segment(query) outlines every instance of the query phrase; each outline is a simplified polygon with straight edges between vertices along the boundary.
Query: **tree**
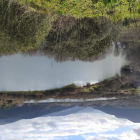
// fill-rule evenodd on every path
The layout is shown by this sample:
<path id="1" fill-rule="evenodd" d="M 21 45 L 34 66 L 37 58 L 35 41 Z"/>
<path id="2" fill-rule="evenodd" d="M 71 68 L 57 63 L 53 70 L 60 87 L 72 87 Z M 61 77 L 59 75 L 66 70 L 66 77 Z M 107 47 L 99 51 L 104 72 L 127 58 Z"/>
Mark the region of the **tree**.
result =
<path id="1" fill-rule="evenodd" d="M 119 28 L 118 24 L 115 25 L 105 18 L 101 17 L 103 18 L 96 18 L 90 19 L 92 18 L 87 18 L 79 19 L 71 18 L 71 26 L 68 24 L 59 26 L 61 25 L 58 23 L 62 20 L 58 20 L 53 24 L 52 28 L 46 38 L 45 44 L 43 47 L 44 53 L 50 56 L 53 56 L 59 61 L 70 59 L 74 60 L 75 59 L 79 59 L 84 60 L 97 56 L 102 52 L 103 52 L 108 48 L 109 48 L 112 42 L 112 40 L 115 40 L 119 34 L 118 35 Z M 63 17 L 64 19 L 67 17 Z M 67 19 L 70 23 L 69 19 Z M 64 24 L 64 22 L 60 23 Z"/>

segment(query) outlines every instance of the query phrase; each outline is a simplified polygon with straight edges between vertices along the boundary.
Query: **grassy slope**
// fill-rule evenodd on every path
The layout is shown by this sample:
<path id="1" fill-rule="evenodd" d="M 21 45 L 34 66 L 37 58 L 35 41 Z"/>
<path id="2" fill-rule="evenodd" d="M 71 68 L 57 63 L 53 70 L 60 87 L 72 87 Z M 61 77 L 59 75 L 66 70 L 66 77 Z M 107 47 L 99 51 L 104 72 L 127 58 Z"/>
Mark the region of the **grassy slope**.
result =
<path id="1" fill-rule="evenodd" d="M 103 0 L 99 1 L 91 0 L 79 0 L 81 1 L 75 0 L 50 0 L 52 1 L 46 0 L 26 0 L 28 1 L 22 0 L 18 0 L 21 4 L 26 5 L 26 6 L 31 8 L 31 7 L 35 10 L 39 10 L 37 11 L 47 13 L 52 12 L 59 14 L 57 15 L 62 15 L 73 16 L 77 18 L 89 17 L 91 17 L 89 18 L 102 16 L 109 17 L 113 20 L 119 21 L 120 19 L 129 18 L 136 18 L 140 16 L 140 11 L 139 6 L 140 8 L 140 3 L 136 1 L 130 2 L 127 1 L 129 0 Z"/>

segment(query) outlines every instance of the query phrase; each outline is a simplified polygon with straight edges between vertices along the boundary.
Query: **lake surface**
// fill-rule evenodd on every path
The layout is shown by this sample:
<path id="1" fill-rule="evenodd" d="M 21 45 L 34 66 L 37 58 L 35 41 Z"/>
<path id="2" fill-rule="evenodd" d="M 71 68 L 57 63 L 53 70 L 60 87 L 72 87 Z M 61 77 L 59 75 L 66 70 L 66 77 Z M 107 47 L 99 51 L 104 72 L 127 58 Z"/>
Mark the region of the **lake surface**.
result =
<path id="1" fill-rule="evenodd" d="M 99 101 L 110 100 L 117 99 L 115 97 L 109 98 L 104 97 L 100 98 L 95 98 L 91 99 L 93 98 L 87 99 L 81 99 L 83 98 L 79 99 L 72 99 L 68 98 L 62 99 L 55 99 L 51 98 L 46 100 L 41 100 L 37 102 L 40 103 L 48 103 L 55 102 L 53 103 L 62 102 L 80 102 L 93 101 Z M 24 103 L 35 103 L 35 101 L 33 100 L 29 101 L 25 101 Z"/>
<path id="2" fill-rule="evenodd" d="M 58 88 L 74 83 L 74 84 L 82 86 L 82 85 L 86 85 L 86 83 L 96 83 L 108 78 L 115 76 L 116 74 L 120 74 L 121 67 L 126 63 L 125 57 L 120 54 L 120 55 L 116 56 L 114 55 L 114 51 L 113 51 L 107 55 L 104 59 L 91 62 L 76 61 L 56 62 L 53 58 L 49 58 L 44 56 L 26 56 L 19 54 L 14 55 L 10 56 L 4 56 L 0 58 L 0 91 L 25 91 L 42 90 Z"/>

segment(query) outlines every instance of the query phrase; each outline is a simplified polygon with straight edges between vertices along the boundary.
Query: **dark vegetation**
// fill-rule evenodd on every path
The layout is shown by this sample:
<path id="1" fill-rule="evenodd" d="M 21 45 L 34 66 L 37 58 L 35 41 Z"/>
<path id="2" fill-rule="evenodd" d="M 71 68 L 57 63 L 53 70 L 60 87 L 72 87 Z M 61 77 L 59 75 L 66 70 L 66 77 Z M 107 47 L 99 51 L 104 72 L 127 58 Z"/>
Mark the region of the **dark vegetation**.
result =
<path id="1" fill-rule="evenodd" d="M 74 0 L 66 1 L 56 0 L 48 1 L 40 0 L 36 1 L 30 0 L 21 0 L 17 1 L 9 0 L 0 0 L 0 55 L 7 55 L 16 53 L 21 52 L 25 54 L 35 54 L 39 52 L 40 55 L 46 55 L 51 57 L 53 56 L 57 61 L 72 60 L 78 59 L 83 60 L 94 60 L 100 53 L 104 53 L 105 50 L 110 46 L 112 41 L 116 41 L 119 36 L 119 34 L 121 27 L 120 25 L 128 25 L 130 20 L 134 21 L 138 20 L 139 14 L 139 2 L 135 1 L 130 1 L 126 0 L 120 1 L 121 0 L 109 1 L 111 0 L 101 1 L 96 0 L 78 1 Z M 41 44 L 44 40 L 46 36 L 45 42 Z"/>
<path id="2" fill-rule="evenodd" d="M 55 16 L 49 14 L 41 13 L 37 11 L 31 10 L 27 7 L 19 4 L 18 2 L 7 0 L 0 0 L 0 32 L 1 30 L 0 37 L 0 55 L 7 55 L 14 54 L 20 52 L 27 54 L 34 54 L 30 52 L 38 53 L 41 55 L 46 55 L 51 57 L 55 57 L 56 61 L 62 61 L 70 59 L 73 60 L 77 59 L 84 60 L 93 60 L 95 56 L 98 56 L 101 52 L 105 52 L 107 48 L 109 48 L 112 42 L 113 41 L 117 40 L 121 28 L 120 23 L 113 23 L 108 19 L 104 17 L 88 18 L 88 17 L 77 19 L 75 17 L 63 16 L 57 16 L 53 18 Z"/>
<path id="3" fill-rule="evenodd" d="M 71 18 L 65 17 L 59 17 L 53 24 L 52 28 L 46 38 L 45 42 L 43 46 L 43 51 L 45 55 L 52 57 L 52 56 L 58 61 L 62 61 L 70 59 L 73 60 L 77 59 L 84 60 L 89 60 L 94 58 L 92 57 L 98 56 L 101 52 L 104 53 L 111 45 L 112 41 L 116 41 L 118 39 L 120 30 L 121 30 L 121 26 L 118 22 L 118 24 L 113 23 L 109 20 L 105 18 L 89 18 L 77 19 L 70 17 Z"/>
<path id="4" fill-rule="evenodd" d="M 139 70 L 140 70 L 140 60 L 139 62 L 140 58 L 140 27 L 139 25 L 135 25 L 137 26 L 132 27 L 128 29 L 127 29 L 123 32 L 122 33 L 119 40 L 120 40 L 121 44 L 121 47 L 123 51 L 122 53 L 126 56 L 126 58 L 130 63 L 130 64 L 134 69 Z"/>
<path id="5" fill-rule="evenodd" d="M 48 33 L 51 26 L 52 17 L 48 16 L 44 14 L 41 14 L 35 11 L 32 11 L 21 5 L 17 2 L 9 0 L 0 0 L 0 55 L 13 54 L 13 53 L 24 52 L 30 49 L 34 49 L 39 47 L 40 43 L 44 40 L 44 38 Z"/>

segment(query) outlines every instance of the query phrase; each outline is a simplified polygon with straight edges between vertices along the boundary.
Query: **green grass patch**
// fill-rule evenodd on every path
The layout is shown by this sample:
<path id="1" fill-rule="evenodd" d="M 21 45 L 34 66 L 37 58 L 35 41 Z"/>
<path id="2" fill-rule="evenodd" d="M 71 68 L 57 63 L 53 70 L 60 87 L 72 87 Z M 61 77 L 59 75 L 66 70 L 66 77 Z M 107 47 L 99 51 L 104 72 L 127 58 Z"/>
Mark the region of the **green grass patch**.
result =
<path id="1" fill-rule="evenodd" d="M 103 16 L 111 19 L 112 20 L 119 21 L 122 19 L 136 18 L 140 16 L 140 2 L 135 0 L 136 1 L 123 0 L 119 1 L 121 0 L 15 0 L 17 1 L 21 4 L 29 8 L 37 11 L 41 13 L 46 13 L 50 12 L 50 11 L 59 15 L 74 16 L 72 17 L 80 18 L 87 17 L 91 18 L 96 17 L 101 17 Z"/>
<path id="2" fill-rule="evenodd" d="M 90 92 L 90 89 L 84 88 L 84 92 Z"/>
<path id="3" fill-rule="evenodd" d="M 121 93 L 132 93 L 133 92 L 140 95 L 140 87 L 138 88 L 132 88 L 128 89 L 120 90 Z"/>
<path id="4" fill-rule="evenodd" d="M 100 86 L 96 84 L 97 85 L 93 85 L 92 87 L 92 85 L 88 88 L 84 88 L 84 92 L 87 92 L 94 91 L 94 89 L 96 89 Z"/>
<path id="5" fill-rule="evenodd" d="M 74 88 L 78 87 L 74 84 L 72 84 L 62 87 L 62 89 L 70 88 Z"/>

